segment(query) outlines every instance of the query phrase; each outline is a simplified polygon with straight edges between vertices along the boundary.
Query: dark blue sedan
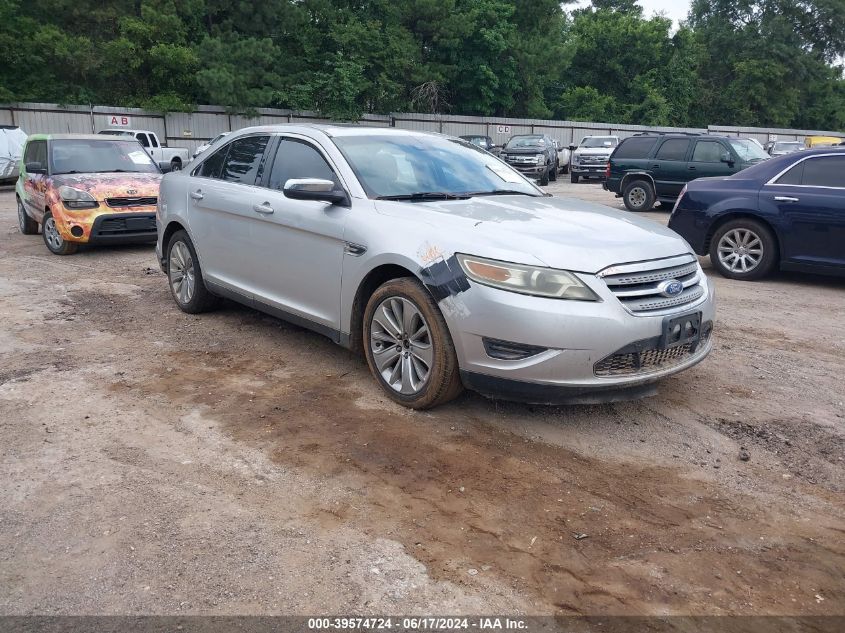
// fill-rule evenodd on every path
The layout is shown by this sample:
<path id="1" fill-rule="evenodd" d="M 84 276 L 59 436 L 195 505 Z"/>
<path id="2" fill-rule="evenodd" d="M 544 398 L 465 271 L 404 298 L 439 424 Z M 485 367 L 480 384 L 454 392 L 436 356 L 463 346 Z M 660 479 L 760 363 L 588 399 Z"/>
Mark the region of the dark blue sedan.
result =
<path id="1" fill-rule="evenodd" d="M 758 279 L 777 269 L 839 275 L 845 275 L 845 150 L 837 147 L 803 151 L 768 160 L 729 177 L 700 179 L 690 182 L 681 193 L 670 218 L 669 227 L 685 238 L 698 255 L 710 255 L 712 266 L 726 277 L 741 280 Z"/>

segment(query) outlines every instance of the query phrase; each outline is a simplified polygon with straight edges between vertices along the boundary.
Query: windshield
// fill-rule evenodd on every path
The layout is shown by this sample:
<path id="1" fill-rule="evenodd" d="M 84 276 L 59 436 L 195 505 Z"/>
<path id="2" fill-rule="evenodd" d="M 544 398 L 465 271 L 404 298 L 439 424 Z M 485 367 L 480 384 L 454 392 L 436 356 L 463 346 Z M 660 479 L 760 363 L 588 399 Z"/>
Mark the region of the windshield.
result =
<path id="1" fill-rule="evenodd" d="M 778 142 L 774 144 L 773 151 L 793 151 L 798 150 L 803 148 L 804 144 L 800 142 Z"/>
<path id="2" fill-rule="evenodd" d="M 545 147 L 546 143 L 542 136 L 514 136 L 509 140 L 505 146 L 505 149 L 534 148 Z"/>
<path id="3" fill-rule="evenodd" d="M 422 135 L 374 135 L 363 136 L 354 135 L 333 137 L 333 140 L 351 166 L 362 186 L 371 198 L 405 196 L 423 193 L 433 193 L 450 195 L 489 194 L 507 191 L 541 197 L 543 193 L 513 169 L 488 153 L 464 141 L 455 141 L 442 137 Z"/>
<path id="4" fill-rule="evenodd" d="M 614 137 L 585 137 L 581 143 L 581 147 L 588 148 L 616 147 L 619 141 Z"/>
<path id="5" fill-rule="evenodd" d="M 755 142 L 745 139 L 729 139 L 732 146 L 742 160 L 763 160 L 771 157 Z"/>
<path id="6" fill-rule="evenodd" d="M 52 174 L 123 172 L 157 173 L 161 171 L 139 144 L 133 140 L 116 140 L 69 139 L 65 140 L 56 140 L 51 143 Z"/>

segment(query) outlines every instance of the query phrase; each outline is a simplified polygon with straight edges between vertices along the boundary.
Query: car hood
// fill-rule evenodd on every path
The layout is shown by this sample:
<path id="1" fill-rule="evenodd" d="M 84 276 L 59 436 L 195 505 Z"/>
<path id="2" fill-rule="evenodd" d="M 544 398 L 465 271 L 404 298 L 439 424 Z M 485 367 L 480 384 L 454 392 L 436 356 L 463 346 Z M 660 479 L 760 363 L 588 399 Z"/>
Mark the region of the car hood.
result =
<path id="1" fill-rule="evenodd" d="M 156 173 L 85 173 L 81 174 L 60 174 L 52 177 L 53 187 L 67 186 L 86 191 L 97 200 L 101 201 L 107 198 L 124 197 L 157 197 L 162 174 Z"/>
<path id="2" fill-rule="evenodd" d="M 380 213 L 426 223 L 432 227 L 432 231 L 421 231 L 431 244 L 443 252 L 462 252 L 517 263 L 530 264 L 594 274 L 612 265 L 674 256 L 692 252 L 685 241 L 673 231 L 654 221 L 604 206 L 573 199 L 509 195 L 505 196 L 476 197 L 468 200 L 415 203 L 379 201 L 376 208 Z M 432 236 L 444 236 L 435 245 Z"/>

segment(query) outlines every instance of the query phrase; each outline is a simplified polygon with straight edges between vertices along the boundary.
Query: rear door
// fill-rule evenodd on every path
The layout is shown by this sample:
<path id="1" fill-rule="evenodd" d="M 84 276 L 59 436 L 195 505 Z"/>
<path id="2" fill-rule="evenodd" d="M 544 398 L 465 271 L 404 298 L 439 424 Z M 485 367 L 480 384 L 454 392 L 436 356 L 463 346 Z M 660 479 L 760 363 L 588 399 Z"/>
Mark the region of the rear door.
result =
<path id="1" fill-rule="evenodd" d="M 670 138 L 662 141 L 648 167 L 652 174 L 655 181 L 657 197 L 662 198 L 676 198 L 685 184 L 689 179 L 687 164 L 687 159 L 691 143 L 691 139 L 683 138 Z"/>
<path id="2" fill-rule="evenodd" d="M 46 206 L 47 175 L 27 172 L 23 185 L 24 189 L 24 203 L 33 218 L 41 224 Z M 34 140 L 27 144 L 24 155 L 24 169 L 27 163 L 39 163 L 42 168 L 46 170 L 49 168 L 48 161 L 48 146 L 46 140 Z"/>
<path id="3" fill-rule="evenodd" d="M 314 178 L 333 180 L 339 188 L 343 186 L 331 161 L 317 144 L 308 139 L 292 136 L 282 136 L 279 140 L 274 157 L 269 161 L 263 187 L 255 194 L 254 203 L 263 207 L 263 211 L 256 215 L 251 238 L 254 254 L 260 261 L 253 269 L 255 299 L 266 306 L 303 318 L 328 330 L 330 335 L 340 330 L 340 299 L 345 227 L 351 209 L 319 201 L 294 200 L 286 197 L 282 190 L 289 179 Z"/>
<path id="4" fill-rule="evenodd" d="M 737 167 L 738 161 L 731 150 L 716 139 L 700 139 L 695 141 L 695 146 L 688 165 L 689 175 L 689 180 L 705 177 L 724 177 L 729 176 L 738 171 Z M 733 160 L 733 165 L 722 160 L 726 153 Z"/>
<path id="5" fill-rule="evenodd" d="M 845 266 L 845 154 L 810 157 L 800 162 L 780 177 L 776 182 L 765 185 L 760 192 L 762 207 L 776 207 L 784 228 L 781 233 L 782 259 L 799 264 L 829 266 Z"/>
<path id="6" fill-rule="evenodd" d="M 207 279 L 250 299 L 255 283 L 256 268 L 265 264 L 256 251 L 252 236 L 252 226 L 260 217 L 253 207 L 256 198 L 261 196 L 261 189 L 255 185 L 261 177 L 264 166 L 264 155 L 270 139 L 266 133 L 241 137 L 216 150 L 192 172 L 188 195 L 189 223 Z"/>

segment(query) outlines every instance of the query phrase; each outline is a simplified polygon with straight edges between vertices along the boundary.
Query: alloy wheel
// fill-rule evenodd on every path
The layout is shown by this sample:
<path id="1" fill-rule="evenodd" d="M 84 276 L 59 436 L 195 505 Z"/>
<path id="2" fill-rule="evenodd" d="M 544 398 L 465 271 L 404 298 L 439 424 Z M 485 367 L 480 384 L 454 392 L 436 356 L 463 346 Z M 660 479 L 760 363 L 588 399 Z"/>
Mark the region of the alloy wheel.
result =
<path id="1" fill-rule="evenodd" d="M 757 268 L 763 258 L 764 250 L 761 238 L 750 229 L 738 228 L 727 232 L 720 240 L 718 246 L 718 256 L 721 263 L 725 268 L 734 273 L 747 273 Z"/>
<path id="2" fill-rule="evenodd" d="M 395 391 L 404 395 L 412 395 L 420 392 L 425 386 L 430 376 L 434 358 L 431 333 L 427 322 L 415 304 L 403 297 L 394 296 L 386 299 L 379 304 L 373 315 L 370 330 L 370 349 L 376 366 L 384 381 Z"/>
<path id="3" fill-rule="evenodd" d="M 43 228 L 45 239 L 52 250 L 57 251 L 61 249 L 64 241 L 58 231 L 55 220 L 52 215 L 45 220 Z"/>
<path id="4" fill-rule="evenodd" d="M 169 261 L 169 280 L 174 294 L 182 305 L 190 302 L 194 295 L 195 287 L 195 279 L 194 262 L 189 249 L 185 243 L 177 240 L 171 249 Z"/>

